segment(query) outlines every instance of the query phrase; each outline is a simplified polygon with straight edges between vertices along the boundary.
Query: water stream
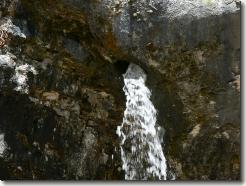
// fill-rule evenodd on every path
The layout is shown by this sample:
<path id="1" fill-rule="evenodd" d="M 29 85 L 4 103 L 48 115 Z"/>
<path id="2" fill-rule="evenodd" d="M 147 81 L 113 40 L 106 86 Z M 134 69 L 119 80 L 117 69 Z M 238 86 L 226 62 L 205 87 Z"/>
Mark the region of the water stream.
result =
<path id="1" fill-rule="evenodd" d="M 150 90 L 146 87 L 145 82 L 147 77 L 144 71 L 138 66 L 134 64 L 130 64 L 126 72 L 123 76 L 125 85 L 123 89 L 126 96 L 126 109 L 124 112 L 124 116 L 122 124 L 117 129 L 117 133 L 120 138 L 121 142 L 120 146 L 121 150 L 122 167 L 125 172 L 125 180 L 166 180 L 167 174 L 167 170 L 166 161 L 161 144 L 161 139 L 159 134 L 162 130 L 156 123 L 156 118 L 157 112 L 150 99 L 151 94 Z"/>

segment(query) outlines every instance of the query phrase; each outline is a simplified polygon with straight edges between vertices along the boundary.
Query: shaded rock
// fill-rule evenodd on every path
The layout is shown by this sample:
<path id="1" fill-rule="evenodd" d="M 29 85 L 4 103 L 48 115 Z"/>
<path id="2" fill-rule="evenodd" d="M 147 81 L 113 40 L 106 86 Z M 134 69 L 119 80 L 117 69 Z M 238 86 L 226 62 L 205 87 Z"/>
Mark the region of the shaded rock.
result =
<path id="1" fill-rule="evenodd" d="M 75 58 L 80 60 L 84 60 L 88 55 L 86 50 L 76 41 L 71 39 L 65 39 L 64 44 L 67 51 Z"/>

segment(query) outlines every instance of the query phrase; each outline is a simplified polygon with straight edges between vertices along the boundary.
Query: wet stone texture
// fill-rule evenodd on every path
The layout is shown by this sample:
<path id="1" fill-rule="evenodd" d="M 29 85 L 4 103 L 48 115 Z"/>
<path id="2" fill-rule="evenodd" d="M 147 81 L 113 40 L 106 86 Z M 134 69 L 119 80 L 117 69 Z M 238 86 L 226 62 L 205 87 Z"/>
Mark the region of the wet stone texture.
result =
<path id="1" fill-rule="evenodd" d="M 115 129 L 121 124 L 125 107 L 125 98 L 123 90 L 123 75 L 129 63 L 136 63 L 144 69 L 147 75 L 147 86 L 152 92 L 152 103 L 158 111 L 157 121 L 165 130 L 164 140 L 165 146 L 164 151 L 167 161 L 169 174 L 174 173 L 177 180 L 240 180 L 240 7 L 239 3 L 228 3 L 221 1 L 186 0 L 182 1 L 142 0 L 89 0 L 1 0 L 0 5 L 0 144 L 0 179 L 110 179 L 124 179 L 119 148 L 119 140 Z"/>

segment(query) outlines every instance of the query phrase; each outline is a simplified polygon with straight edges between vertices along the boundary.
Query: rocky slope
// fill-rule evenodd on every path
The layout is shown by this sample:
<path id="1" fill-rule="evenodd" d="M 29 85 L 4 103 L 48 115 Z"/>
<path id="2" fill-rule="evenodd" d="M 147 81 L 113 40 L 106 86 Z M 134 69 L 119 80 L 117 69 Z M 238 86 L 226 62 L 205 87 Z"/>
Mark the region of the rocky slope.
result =
<path id="1" fill-rule="evenodd" d="M 158 111 L 158 124 L 165 128 L 165 151 L 170 173 L 175 174 L 176 179 L 187 180 L 240 180 L 240 4 L 233 2 L 197 0 L 173 1 L 151 0 L 118 0 L 114 1 L 104 0 L 14 0 L 2 0 L 0 4 L 0 31 L 1 35 L 0 50 L 0 110 L 0 174 L 2 179 L 123 179 L 119 147 L 119 140 L 116 134 L 116 128 L 122 121 L 125 104 L 122 76 L 129 63 L 136 63 L 146 70 L 148 87 L 152 90 L 152 100 Z"/>

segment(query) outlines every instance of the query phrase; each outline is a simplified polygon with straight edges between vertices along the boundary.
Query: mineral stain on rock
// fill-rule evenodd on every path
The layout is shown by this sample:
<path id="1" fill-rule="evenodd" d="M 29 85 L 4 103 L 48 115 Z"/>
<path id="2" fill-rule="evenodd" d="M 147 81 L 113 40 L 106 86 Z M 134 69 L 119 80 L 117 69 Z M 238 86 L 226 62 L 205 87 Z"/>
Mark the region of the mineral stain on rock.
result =
<path id="1" fill-rule="evenodd" d="M 217 0 L 186 0 L 182 1 L 144 0 L 92 0 L 88 1 L 78 0 L 0 0 L 0 7 L 0 176 L 2 180 L 123 180 L 132 173 L 135 165 L 140 168 L 139 175 L 148 172 L 155 177 L 147 176 L 146 180 L 160 179 L 193 180 L 240 180 L 240 35 L 240 1 Z M 152 93 L 148 101 L 156 110 L 156 126 L 146 121 L 143 126 L 155 126 L 156 133 L 145 138 L 136 138 L 137 134 L 144 133 L 144 128 L 127 133 L 128 129 L 124 129 L 123 133 L 127 138 L 128 144 L 133 144 L 134 140 L 140 144 L 142 139 L 157 139 L 158 143 L 151 143 L 151 140 L 134 154 L 126 145 L 124 149 L 127 161 L 122 161 L 122 140 L 116 133 L 124 118 L 127 98 L 123 90 L 124 84 L 124 76 L 130 64 L 138 66 L 148 76 L 144 85 Z M 141 157 L 141 150 L 155 156 L 150 160 L 156 160 L 154 164 L 145 156 Z M 134 125 L 134 119 L 128 118 L 128 125 Z M 160 168 L 164 161 L 166 166 L 164 172 Z M 140 181 L 143 177 L 132 176 Z M 150 169 L 157 166 L 156 172 Z M 143 117 L 139 112 L 136 116 Z M 134 164 L 135 160 L 142 160 Z"/>

